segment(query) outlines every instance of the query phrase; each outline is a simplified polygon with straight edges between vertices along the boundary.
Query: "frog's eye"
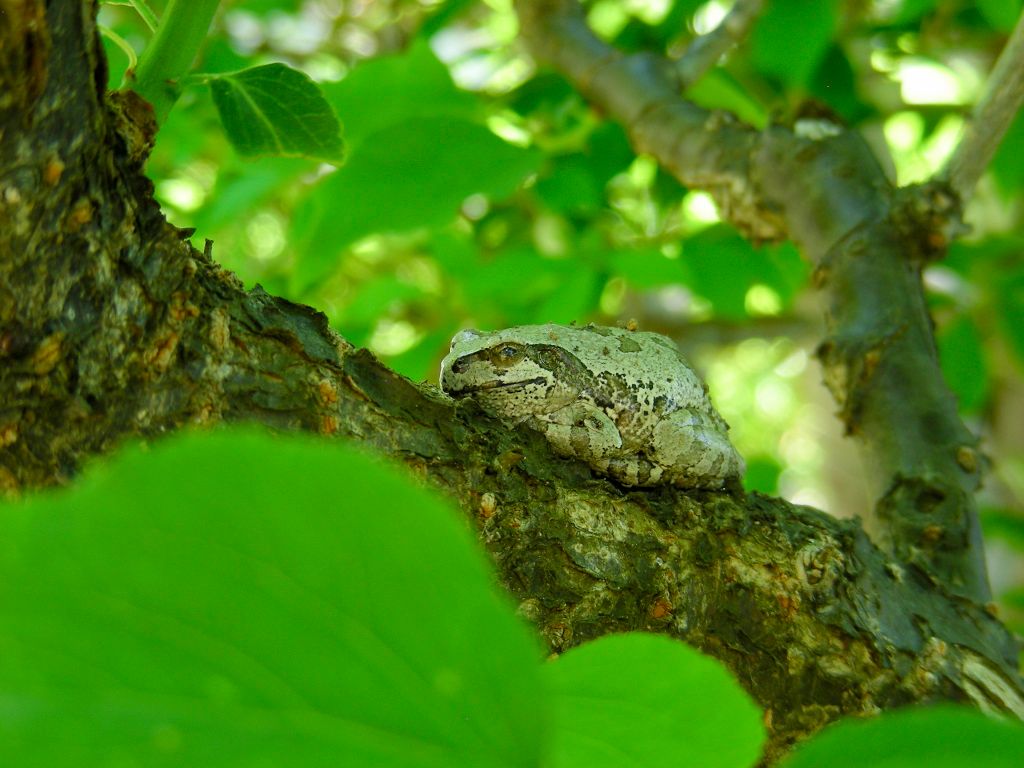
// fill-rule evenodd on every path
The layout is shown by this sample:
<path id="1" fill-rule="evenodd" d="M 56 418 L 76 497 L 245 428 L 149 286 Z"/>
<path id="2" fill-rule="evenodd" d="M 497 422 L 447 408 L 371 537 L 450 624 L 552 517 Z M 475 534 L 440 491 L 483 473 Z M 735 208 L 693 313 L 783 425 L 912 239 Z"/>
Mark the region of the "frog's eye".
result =
<path id="1" fill-rule="evenodd" d="M 498 363 L 504 365 L 509 365 L 518 361 L 523 355 L 523 349 L 520 345 L 508 343 L 493 348 L 493 359 Z"/>

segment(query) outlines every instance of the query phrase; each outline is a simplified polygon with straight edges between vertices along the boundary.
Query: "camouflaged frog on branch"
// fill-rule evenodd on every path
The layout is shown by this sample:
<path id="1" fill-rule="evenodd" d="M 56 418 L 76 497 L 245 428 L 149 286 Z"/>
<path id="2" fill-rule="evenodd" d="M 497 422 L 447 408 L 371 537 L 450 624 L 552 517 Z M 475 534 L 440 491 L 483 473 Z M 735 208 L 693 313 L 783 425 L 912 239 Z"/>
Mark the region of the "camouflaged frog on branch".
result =
<path id="1" fill-rule="evenodd" d="M 550 324 L 518 327 L 492 332 L 462 331 L 453 338 L 450 352 L 441 364 L 440 388 L 454 398 L 473 398 L 485 412 L 511 423 L 523 423 L 542 432 L 560 454 L 579 458 L 626 486 L 670 484 L 690 488 L 721 488 L 729 479 L 740 477 L 744 464 L 727 438 L 728 426 L 712 405 L 705 384 L 669 339 L 659 334 L 591 325 L 580 327 Z"/>

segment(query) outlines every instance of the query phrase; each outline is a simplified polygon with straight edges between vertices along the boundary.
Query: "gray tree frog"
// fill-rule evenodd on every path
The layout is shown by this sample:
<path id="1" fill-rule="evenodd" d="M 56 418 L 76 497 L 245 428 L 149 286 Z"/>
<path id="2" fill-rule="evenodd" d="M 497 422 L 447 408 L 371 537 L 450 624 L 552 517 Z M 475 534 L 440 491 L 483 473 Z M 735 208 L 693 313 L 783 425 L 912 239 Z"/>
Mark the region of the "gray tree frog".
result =
<path id="1" fill-rule="evenodd" d="M 714 409 L 705 386 L 671 340 L 659 334 L 591 325 L 578 327 L 548 324 L 516 327 L 487 333 L 466 329 L 455 336 L 441 366 L 440 384 L 443 391 L 455 398 L 471 397 L 487 413 L 513 423 L 524 423 L 540 431 L 560 454 L 577 457 L 626 486 L 670 484 L 690 488 L 719 488 L 743 472 L 743 462 L 727 438 L 728 425 Z"/>

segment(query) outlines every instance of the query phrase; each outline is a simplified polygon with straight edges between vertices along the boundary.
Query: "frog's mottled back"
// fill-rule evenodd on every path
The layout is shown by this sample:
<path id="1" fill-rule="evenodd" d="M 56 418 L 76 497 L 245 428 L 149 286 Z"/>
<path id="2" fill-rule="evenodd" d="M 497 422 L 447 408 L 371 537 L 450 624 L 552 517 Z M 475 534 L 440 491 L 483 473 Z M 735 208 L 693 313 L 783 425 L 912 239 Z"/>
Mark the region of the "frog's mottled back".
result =
<path id="1" fill-rule="evenodd" d="M 493 332 L 463 331 L 454 337 L 450 354 L 442 361 L 441 388 L 454 397 L 472 397 L 490 414 L 517 423 L 524 422 L 541 431 L 562 454 L 581 457 L 592 466 L 628 485 L 651 485 L 667 482 L 696 487 L 720 487 L 727 478 L 740 474 L 742 463 L 726 437 L 727 426 L 710 403 L 705 385 L 679 353 L 674 343 L 662 335 L 592 325 L 579 327 L 549 324 L 511 328 Z"/>

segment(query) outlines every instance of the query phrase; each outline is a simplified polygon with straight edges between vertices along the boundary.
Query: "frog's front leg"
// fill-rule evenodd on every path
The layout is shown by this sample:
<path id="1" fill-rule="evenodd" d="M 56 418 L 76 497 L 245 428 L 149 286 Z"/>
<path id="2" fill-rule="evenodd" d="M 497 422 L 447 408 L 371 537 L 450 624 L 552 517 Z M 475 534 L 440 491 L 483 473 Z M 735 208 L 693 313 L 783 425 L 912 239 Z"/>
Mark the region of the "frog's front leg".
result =
<path id="1" fill-rule="evenodd" d="M 717 414 L 703 415 L 682 408 L 657 423 L 653 432 L 652 459 L 664 468 L 665 477 L 680 486 L 699 488 L 721 488 L 727 479 L 740 476 L 744 468 L 743 462 L 727 437 L 728 426 Z"/>
<path id="2" fill-rule="evenodd" d="M 575 401 L 568 405 L 552 412 L 535 416 L 537 424 L 548 440 L 562 455 L 575 456 L 600 469 L 607 468 L 609 457 L 622 447 L 622 438 L 616 425 L 606 413 L 591 403 L 584 401 Z"/>

